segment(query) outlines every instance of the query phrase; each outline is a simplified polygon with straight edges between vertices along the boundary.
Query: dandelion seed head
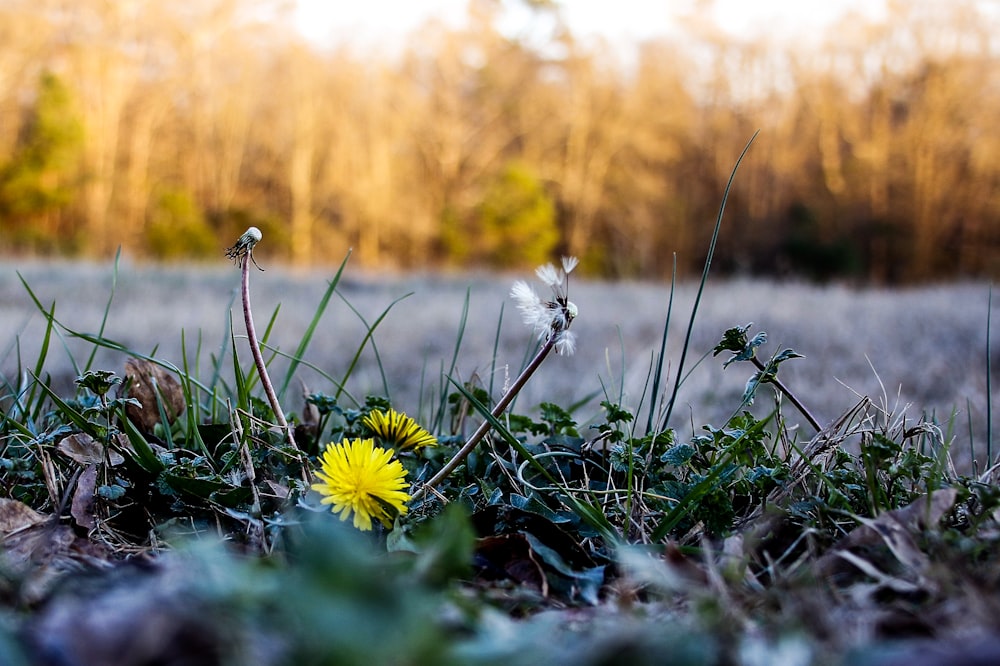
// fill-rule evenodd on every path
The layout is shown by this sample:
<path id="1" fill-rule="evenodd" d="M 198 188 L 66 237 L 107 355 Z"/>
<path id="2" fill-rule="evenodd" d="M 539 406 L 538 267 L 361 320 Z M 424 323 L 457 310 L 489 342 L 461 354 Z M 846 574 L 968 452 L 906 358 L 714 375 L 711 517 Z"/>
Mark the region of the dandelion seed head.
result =
<path id="1" fill-rule="evenodd" d="M 542 282 L 555 289 L 562 285 L 564 274 L 560 273 L 551 263 L 536 268 L 536 274 Z"/>
<path id="2" fill-rule="evenodd" d="M 578 315 L 578 307 L 567 299 L 568 273 L 574 269 L 578 263 L 575 257 L 563 257 L 560 271 L 550 263 L 535 269 L 539 279 L 551 287 L 555 297 L 554 300 L 543 302 L 528 284 L 519 280 L 514 283 L 510 293 L 521 312 L 524 322 L 535 330 L 540 340 L 545 341 L 551 340 L 560 354 L 572 354 L 575 349 L 575 336 L 567 333 L 567 329 Z"/>
<path id="3" fill-rule="evenodd" d="M 258 227 L 251 226 L 240 236 L 235 244 L 226 250 L 226 256 L 238 262 L 242 258 L 248 256 L 252 257 L 252 251 L 255 246 L 262 238 L 262 234 Z"/>
<path id="4" fill-rule="evenodd" d="M 568 331 L 562 331 L 556 335 L 555 348 L 558 354 L 567 356 L 571 355 L 575 352 L 576 344 L 576 338 L 575 333 Z"/>
<path id="5" fill-rule="evenodd" d="M 547 309 L 535 291 L 526 283 L 522 281 L 516 281 L 511 290 L 511 296 L 515 301 L 518 308 L 521 312 L 524 323 L 534 329 L 545 328 L 548 321 Z"/>

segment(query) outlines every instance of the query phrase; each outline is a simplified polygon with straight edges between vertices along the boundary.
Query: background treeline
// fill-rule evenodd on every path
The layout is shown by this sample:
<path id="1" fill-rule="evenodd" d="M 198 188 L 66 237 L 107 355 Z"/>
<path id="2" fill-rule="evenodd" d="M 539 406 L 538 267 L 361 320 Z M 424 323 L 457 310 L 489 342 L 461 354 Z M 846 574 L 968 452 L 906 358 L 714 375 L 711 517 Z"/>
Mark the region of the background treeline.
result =
<path id="1" fill-rule="evenodd" d="M 731 197 L 717 267 L 732 272 L 838 277 L 885 282 L 1000 275 L 1000 76 L 998 3 L 969 0 L 891 2 L 887 20 L 874 22 L 855 17 L 822 33 L 780 42 L 733 39 L 697 13 L 682 20 L 674 36 L 643 44 L 627 59 L 600 42 L 577 40 L 549 2 L 528 2 L 536 21 L 521 34 L 501 29 L 514 1 L 472 0 L 464 27 L 429 24 L 391 53 L 321 48 L 304 41 L 293 28 L 285 3 L 256 0 L 72 0 L 3 0 L 0 17 L 0 252 L 106 257 L 121 245 L 133 256 L 163 259 L 214 257 L 251 223 L 264 229 L 269 260 L 306 264 L 337 262 L 353 246 L 355 261 L 367 266 L 508 268 L 535 264 L 560 252 L 579 255 L 591 275 L 661 277 L 671 274 L 675 253 L 681 276 L 699 269 L 729 170 L 750 135 L 761 130 Z"/>

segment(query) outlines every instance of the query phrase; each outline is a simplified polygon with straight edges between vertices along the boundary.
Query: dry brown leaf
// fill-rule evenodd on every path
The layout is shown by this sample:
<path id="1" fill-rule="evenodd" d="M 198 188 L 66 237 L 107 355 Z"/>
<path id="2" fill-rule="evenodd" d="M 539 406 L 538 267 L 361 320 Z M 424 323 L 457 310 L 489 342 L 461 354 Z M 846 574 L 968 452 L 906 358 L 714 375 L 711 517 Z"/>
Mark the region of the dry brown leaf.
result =
<path id="1" fill-rule="evenodd" d="M 4 536 L 45 521 L 47 517 L 37 512 L 25 504 L 17 500 L 8 498 L 0 498 L 0 536 Z"/>
<path id="2" fill-rule="evenodd" d="M 290 495 L 290 490 L 288 486 L 279 483 L 271 480 L 265 480 L 264 483 L 269 489 L 272 495 L 273 496 L 282 499 L 287 499 Z"/>
<path id="3" fill-rule="evenodd" d="M 168 423 L 172 423 L 184 410 L 186 406 L 183 390 L 174 376 L 158 365 L 143 359 L 129 359 L 125 364 L 125 373 L 127 381 L 127 396 L 138 401 L 141 406 L 131 405 L 126 406 L 126 412 L 129 419 L 143 432 L 152 432 L 156 424 L 160 422 L 160 410 L 158 406 L 158 400 L 162 402 Z"/>
<path id="4" fill-rule="evenodd" d="M 818 575 L 825 577 L 847 573 L 841 564 L 846 560 L 857 566 L 850 557 L 843 557 L 844 552 L 860 552 L 885 545 L 896 560 L 918 575 L 925 571 L 929 563 L 927 556 L 919 549 L 913 536 L 917 532 L 935 525 L 951 510 L 957 498 L 957 490 L 953 488 L 943 488 L 916 500 L 905 507 L 884 513 L 874 519 L 858 518 L 861 524 L 840 541 L 834 548 L 816 561 L 815 569 Z"/>
<path id="5" fill-rule="evenodd" d="M 890 513 L 886 513 L 873 520 L 858 517 L 860 521 L 874 531 L 882 540 L 899 562 L 909 569 L 919 574 L 924 573 L 930 565 L 929 557 L 920 550 L 914 538 L 913 533 Z"/>
<path id="6" fill-rule="evenodd" d="M 889 513 L 888 515 L 892 515 L 901 523 L 911 529 L 924 529 L 938 524 L 941 519 L 952 509 L 958 496 L 957 488 L 942 488 L 925 497 L 919 498 L 905 507 Z"/>
<path id="7" fill-rule="evenodd" d="M 93 528 L 96 523 L 94 515 L 94 494 L 97 480 L 98 464 L 92 464 L 85 468 L 78 480 L 71 504 L 71 514 L 79 526 L 89 530 Z"/>
<path id="8" fill-rule="evenodd" d="M 302 381 L 302 395 L 304 403 L 300 417 L 300 425 L 306 428 L 314 434 L 319 424 L 320 414 L 318 407 L 314 404 L 308 401 L 311 392 L 308 386 Z"/>
<path id="9" fill-rule="evenodd" d="M 47 597 L 53 587 L 73 566 L 67 564 L 72 560 L 71 549 L 78 540 L 70 526 L 47 520 L 27 527 L 3 539 L 3 563 L 17 574 L 25 577 L 20 593 L 26 603 L 35 603 Z"/>
<path id="10" fill-rule="evenodd" d="M 103 446 L 92 437 L 84 433 L 79 433 L 63 438 L 57 445 L 58 450 L 82 465 L 104 464 L 105 460 Z M 107 460 L 111 466 L 120 465 L 124 460 L 123 456 L 116 451 L 109 449 Z"/>
<path id="11" fill-rule="evenodd" d="M 45 563 L 66 551 L 76 538 L 70 526 L 47 522 L 35 524 L 10 535 L 3 540 L 4 561 L 16 568 L 27 567 L 32 564 L 38 564 Z"/>

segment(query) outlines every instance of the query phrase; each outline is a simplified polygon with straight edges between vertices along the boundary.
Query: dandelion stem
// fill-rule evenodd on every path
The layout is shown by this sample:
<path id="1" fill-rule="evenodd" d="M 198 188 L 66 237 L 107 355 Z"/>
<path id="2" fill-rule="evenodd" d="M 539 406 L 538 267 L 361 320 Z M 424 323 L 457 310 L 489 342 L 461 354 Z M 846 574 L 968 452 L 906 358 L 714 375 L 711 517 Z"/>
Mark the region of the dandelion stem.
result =
<path id="1" fill-rule="evenodd" d="M 817 420 L 801 402 L 796 397 L 775 375 L 769 381 L 784 395 L 785 395 L 806 419 L 817 432 L 822 432 L 822 429 Z M 751 360 L 761 373 L 766 373 L 767 368 L 755 355 Z"/>
<path id="2" fill-rule="evenodd" d="M 484 420 L 470 438 L 442 469 L 421 487 L 415 490 L 411 497 L 411 501 L 418 499 L 437 486 L 455 470 L 468 456 L 475 448 L 491 428 L 489 420 Z M 544 343 L 536 355 L 515 380 L 508 390 L 501 398 L 491 412 L 493 418 L 499 418 L 554 347 L 556 342 L 556 336 L 551 336 Z"/>
<path id="3" fill-rule="evenodd" d="M 251 306 L 249 284 L 249 267 L 252 260 L 252 248 L 238 255 L 241 268 L 241 295 L 245 322 L 249 345 L 263 388 L 276 420 L 279 427 L 284 430 L 289 443 L 296 452 L 302 466 L 302 477 L 308 486 L 311 482 L 311 477 L 306 459 L 296 443 L 293 428 L 288 424 L 268 374 L 255 329 Z"/>

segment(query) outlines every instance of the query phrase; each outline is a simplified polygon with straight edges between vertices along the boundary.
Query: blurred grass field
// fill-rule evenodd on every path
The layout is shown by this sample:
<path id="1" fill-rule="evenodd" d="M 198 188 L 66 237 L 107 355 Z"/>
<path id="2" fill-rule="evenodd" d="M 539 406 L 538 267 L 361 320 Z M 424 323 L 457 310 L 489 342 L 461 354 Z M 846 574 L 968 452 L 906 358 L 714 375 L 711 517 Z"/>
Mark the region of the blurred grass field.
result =
<path id="1" fill-rule="evenodd" d="M 970 441 L 985 442 L 987 403 L 986 353 L 989 286 L 984 283 L 947 284 L 901 289 L 877 289 L 740 279 L 709 281 L 698 313 L 685 372 L 709 352 L 682 384 L 672 423 L 683 435 L 706 423 L 722 424 L 738 402 L 749 374 L 740 366 L 722 370 L 722 359 L 709 355 L 725 329 L 754 321 L 752 332 L 767 331 L 769 340 L 760 353 L 765 357 L 789 347 L 806 357 L 782 365 L 782 379 L 825 425 L 866 396 L 896 415 L 931 415 L 954 431 L 957 458 L 965 459 Z M 370 325 L 392 305 L 346 386 L 352 396 L 385 393 L 381 371 L 394 404 L 412 412 L 429 406 L 454 353 L 467 294 L 468 313 L 458 355 L 456 379 L 475 382 L 497 394 L 518 371 L 533 341 L 507 296 L 512 280 L 530 275 L 452 274 L 369 274 L 348 267 L 305 359 L 335 378 L 342 376 Z M 239 271 L 230 265 L 192 266 L 140 266 L 122 262 L 113 287 L 114 263 L 7 261 L 0 273 L 0 370 L 7 378 L 28 368 L 37 357 L 45 322 L 18 278 L 19 273 L 44 304 L 56 303 L 55 318 L 73 330 L 96 333 L 109 297 L 115 290 L 104 336 L 131 349 L 181 365 L 181 331 L 185 333 L 190 364 L 194 363 L 200 335 L 200 373 L 211 372 L 210 356 L 230 353 L 228 312 L 233 311 L 237 336 L 243 333 L 238 296 Z M 581 422 L 599 413 L 603 394 L 626 405 L 637 405 L 662 333 L 670 291 L 670 284 L 573 280 L 569 296 L 579 306 L 577 354 L 551 360 L 520 395 L 514 411 L 529 412 L 543 401 L 569 405 L 598 393 L 577 410 Z M 290 354 L 310 321 L 335 270 L 295 272 L 265 265 L 268 270 L 253 277 L 251 295 L 261 330 L 279 305 L 269 345 Z M 667 367 L 671 385 L 697 284 L 679 284 L 676 290 L 667 348 Z M 58 387 L 69 387 L 75 377 L 72 361 L 91 349 L 89 343 L 67 338 L 50 349 L 46 369 Z M 95 367 L 120 372 L 126 357 L 120 353 L 100 349 Z M 328 380 L 304 367 L 299 376 L 312 391 L 329 391 Z M 994 333 L 991 351 L 994 383 L 1000 378 L 1000 343 Z M 754 410 L 767 411 L 772 407 L 760 399 Z M 291 400 L 290 411 L 301 409 L 301 401 Z"/>

